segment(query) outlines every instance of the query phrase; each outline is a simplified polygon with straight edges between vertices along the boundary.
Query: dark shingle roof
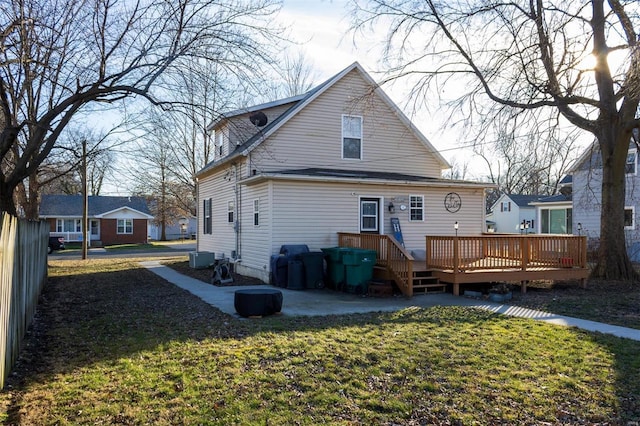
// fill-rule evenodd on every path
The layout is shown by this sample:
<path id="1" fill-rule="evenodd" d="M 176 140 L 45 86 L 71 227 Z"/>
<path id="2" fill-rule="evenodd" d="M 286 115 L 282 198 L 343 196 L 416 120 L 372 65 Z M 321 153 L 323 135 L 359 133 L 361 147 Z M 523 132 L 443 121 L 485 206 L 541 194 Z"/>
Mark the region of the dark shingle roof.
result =
<path id="1" fill-rule="evenodd" d="M 539 195 L 530 195 L 510 194 L 505 194 L 517 205 L 520 207 L 533 207 L 528 204 L 536 201 L 544 197 Z"/>
<path id="2" fill-rule="evenodd" d="M 129 197 L 101 196 L 88 196 L 88 213 L 91 218 L 121 208 L 126 207 L 151 216 L 146 200 L 142 197 L 133 196 Z M 81 216 L 83 207 L 83 199 L 82 195 L 42 195 L 41 200 L 39 214 L 43 217 Z"/>

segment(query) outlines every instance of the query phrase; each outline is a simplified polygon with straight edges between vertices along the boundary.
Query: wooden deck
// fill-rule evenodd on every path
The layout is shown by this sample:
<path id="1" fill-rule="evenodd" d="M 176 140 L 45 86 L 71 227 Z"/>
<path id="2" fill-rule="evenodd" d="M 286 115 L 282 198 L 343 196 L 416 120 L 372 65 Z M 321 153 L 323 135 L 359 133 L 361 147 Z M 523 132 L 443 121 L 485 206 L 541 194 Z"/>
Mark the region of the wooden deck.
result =
<path id="1" fill-rule="evenodd" d="M 377 265 L 385 269 L 389 278 L 394 280 L 404 295 L 411 297 L 419 282 L 417 278 L 421 272 L 428 271 L 441 282 L 453 284 L 453 294 L 459 295 L 460 284 L 496 282 L 520 282 L 522 291 L 526 291 L 526 282 L 534 280 L 554 280 L 579 279 L 584 283 L 589 274 L 586 256 L 586 237 L 558 235 L 486 235 L 453 237 L 439 236 L 426 236 L 426 261 L 416 261 L 393 237 L 386 235 L 347 233 L 339 233 L 339 245 L 345 247 L 354 247 L 375 250 L 378 254 Z"/>
<path id="2" fill-rule="evenodd" d="M 453 284 L 453 294 L 459 295 L 459 284 L 512 281 L 522 283 L 522 291 L 526 291 L 526 282 L 533 280 L 551 280 L 580 279 L 584 283 L 589 274 L 586 256 L 586 237 L 557 235 L 482 235 L 456 237 L 426 236 L 426 268 L 431 270 L 441 281 Z"/>

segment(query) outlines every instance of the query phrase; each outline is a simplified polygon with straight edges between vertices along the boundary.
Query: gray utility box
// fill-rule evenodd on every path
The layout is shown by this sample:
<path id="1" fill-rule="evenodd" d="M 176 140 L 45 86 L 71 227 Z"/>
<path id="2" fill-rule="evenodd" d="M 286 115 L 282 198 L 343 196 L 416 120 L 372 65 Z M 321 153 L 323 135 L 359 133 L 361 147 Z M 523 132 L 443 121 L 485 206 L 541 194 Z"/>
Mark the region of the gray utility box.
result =
<path id="1" fill-rule="evenodd" d="M 191 268 L 198 269 L 204 269 L 209 267 L 214 261 L 215 257 L 215 253 L 211 252 L 203 251 L 198 252 L 189 252 L 189 264 Z"/>

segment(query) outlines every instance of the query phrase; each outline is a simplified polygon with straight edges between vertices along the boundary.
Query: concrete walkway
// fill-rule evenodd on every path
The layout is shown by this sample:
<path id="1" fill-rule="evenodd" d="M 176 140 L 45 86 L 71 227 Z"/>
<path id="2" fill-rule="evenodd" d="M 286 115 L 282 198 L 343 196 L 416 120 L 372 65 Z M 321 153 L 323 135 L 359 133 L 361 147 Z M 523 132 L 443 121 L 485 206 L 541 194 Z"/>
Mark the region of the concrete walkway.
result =
<path id="1" fill-rule="evenodd" d="M 283 295 L 282 314 L 294 316 L 316 316 L 374 312 L 385 312 L 396 311 L 410 307 L 426 308 L 436 306 L 464 306 L 480 308 L 493 312 L 515 317 L 528 318 L 562 326 L 577 327 L 584 330 L 604 333 L 633 340 L 640 341 L 640 330 L 633 329 L 518 307 L 446 294 L 417 295 L 410 299 L 403 297 L 380 298 L 364 297 L 351 294 L 321 290 L 310 290 L 298 291 L 279 288 Z M 181 274 L 155 260 L 141 262 L 141 265 L 168 281 L 190 292 L 209 304 L 230 315 L 241 318 L 235 311 L 234 302 L 234 294 L 237 289 L 262 288 L 264 286 L 244 287 L 230 286 L 218 287 Z"/>

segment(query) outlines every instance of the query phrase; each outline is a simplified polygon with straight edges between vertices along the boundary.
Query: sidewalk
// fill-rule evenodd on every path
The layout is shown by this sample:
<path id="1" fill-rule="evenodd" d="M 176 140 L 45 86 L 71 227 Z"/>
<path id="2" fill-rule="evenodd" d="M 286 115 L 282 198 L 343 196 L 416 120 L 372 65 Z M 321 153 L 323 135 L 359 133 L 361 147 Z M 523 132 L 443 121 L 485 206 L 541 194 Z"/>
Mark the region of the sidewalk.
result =
<path id="1" fill-rule="evenodd" d="M 396 311 L 410 307 L 426 308 L 436 306 L 463 306 L 474 307 L 514 317 L 528 318 L 553 324 L 578 328 L 589 331 L 598 332 L 640 341 L 640 330 L 633 329 L 518 307 L 445 294 L 417 295 L 410 299 L 403 297 L 375 298 L 322 290 L 310 290 L 298 291 L 279 288 L 283 295 L 282 315 L 311 316 L 337 315 L 372 312 L 385 312 Z M 234 308 L 234 294 L 237 289 L 264 288 L 260 286 L 250 287 L 236 287 L 232 286 L 218 287 L 181 274 L 155 260 L 141 262 L 141 265 L 168 281 L 190 292 L 209 304 L 230 315 L 240 318 Z"/>

